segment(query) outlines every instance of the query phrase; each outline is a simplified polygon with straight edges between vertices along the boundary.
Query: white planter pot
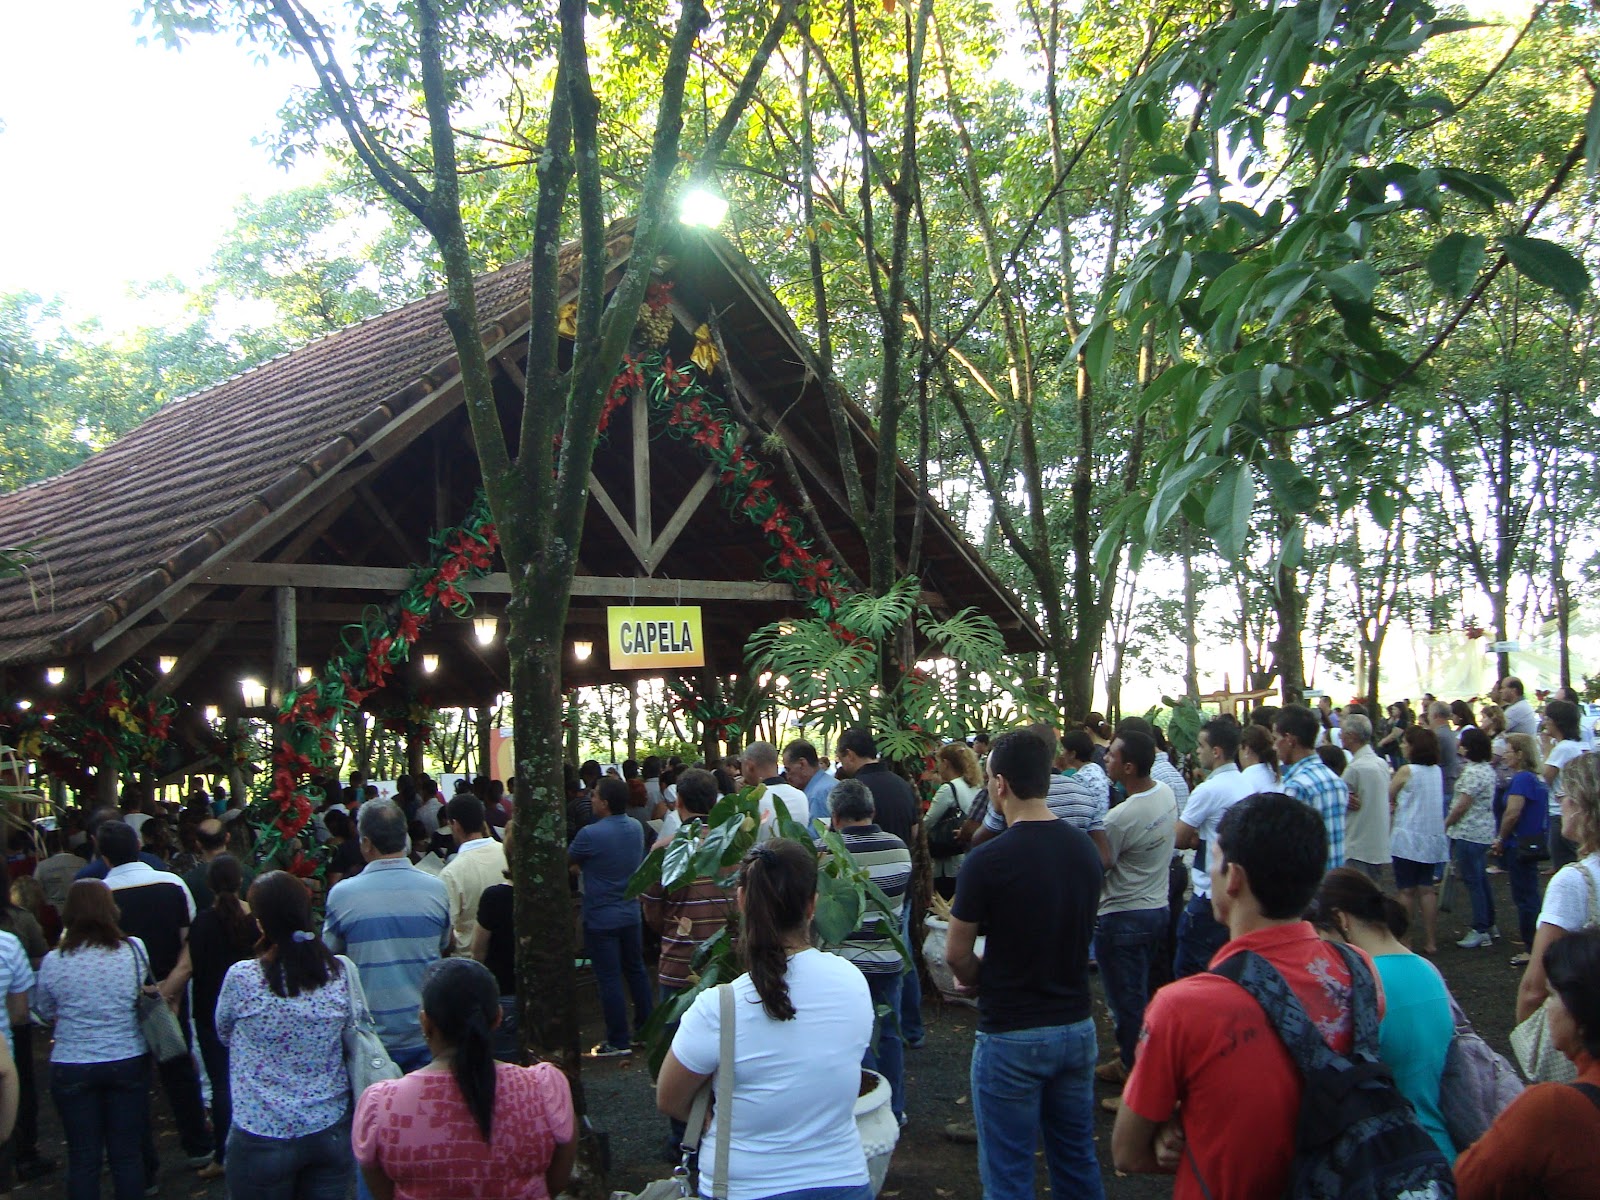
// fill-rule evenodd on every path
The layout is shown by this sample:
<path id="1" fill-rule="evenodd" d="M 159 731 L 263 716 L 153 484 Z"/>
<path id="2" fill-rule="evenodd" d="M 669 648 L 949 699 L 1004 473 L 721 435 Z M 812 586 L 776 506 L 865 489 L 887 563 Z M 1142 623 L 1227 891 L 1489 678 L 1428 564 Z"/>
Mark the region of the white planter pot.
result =
<path id="1" fill-rule="evenodd" d="M 877 1196 L 883 1185 L 891 1157 L 899 1137 L 900 1127 L 892 1109 L 890 1084 L 880 1073 L 867 1071 L 877 1080 L 874 1087 L 856 1099 L 854 1107 L 854 1117 L 867 1161 L 873 1195 Z"/>
<path id="2" fill-rule="evenodd" d="M 948 922 L 930 915 L 925 918 L 926 931 L 922 947 L 922 952 L 930 974 L 945 999 L 969 1005 L 975 1004 L 971 997 L 959 995 L 956 990 L 956 981 L 945 960 L 948 931 Z M 981 934 L 975 940 L 975 952 L 980 958 L 984 951 L 986 938 Z"/>

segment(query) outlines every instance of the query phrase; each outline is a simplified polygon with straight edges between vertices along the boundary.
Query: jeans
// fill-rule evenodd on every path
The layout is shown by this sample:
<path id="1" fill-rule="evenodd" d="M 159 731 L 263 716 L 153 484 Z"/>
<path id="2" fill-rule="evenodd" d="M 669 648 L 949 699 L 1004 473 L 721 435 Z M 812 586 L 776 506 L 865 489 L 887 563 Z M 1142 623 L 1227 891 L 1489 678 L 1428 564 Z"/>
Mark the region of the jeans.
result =
<path id="1" fill-rule="evenodd" d="M 1151 959 L 1165 936 L 1169 919 L 1169 909 L 1161 908 L 1101 914 L 1095 935 L 1096 955 L 1108 1004 L 1111 1010 L 1122 1065 L 1131 1068 L 1149 995 L 1148 975 Z"/>
<path id="2" fill-rule="evenodd" d="M 517 1000 L 514 995 L 500 997 L 501 1020 L 493 1034 L 493 1052 L 495 1057 L 502 1061 L 516 1063 L 521 1062 L 521 1044 Z"/>
<path id="3" fill-rule="evenodd" d="M 867 1047 L 862 1059 L 863 1068 L 877 1071 L 885 1077 L 891 1087 L 891 1107 L 897 1120 L 904 1116 L 904 1048 L 898 1023 L 904 975 L 897 973 L 864 973 L 875 1011 L 876 1037 Z M 880 1014 L 875 1010 L 887 1007 L 888 1014 Z"/>
<path id="4" fill-rule="evenodd" d="M 1514 843 L 1503 857 L 1513 903 L 1517 911 L 1520 940 L 1531 949 L 1536 931 L 1541 904 L 1539 881 L 1539 863 L 1535 860 L 1524 860 L 1519 852 L 1518 845 Z"/>
<path id="5" fill-rule="evenodd" d="M 226 1142 L 232 1119 L 231 1090 L 228 1048 L 220 1042 L 213 1026 L 196 1025 L 196 1032 L 198 1045 L 211 1087 L 212 1099 L 212 1126 L 215 1146 L 213 1156 L 215 1162 L 224 1162 Z"/>
<path id="6" fill-rule="evenodd" d="M 1177 935 L 1177 947 L 1174 959 L 1174 978 L 1180 979 L 1205 971 L 1216 953 L 1230 939 L 1227 928 L 1215 919 L 1209 897 L 1192 896 L 1185 907 L 1179 921 Z"/>
<path id="7" fill-rule="evenodd" d="M 926 1033 L 922 1012 L 920 977 L 914 960 L 910 970 L 903 976 L 899 1009 L 900 1033 L 905 1044 L 920 1047 L 925 1039 Z M 911 943 L 912 906 L 909 894 L 905 898 L 902 916 L 902 935 L 909 947 Z"/>
<path id="8" fill-rule="evenodd" d="M 632 995 L 636 1026 L 643 1026 L 652 1011 L 651 986 L 643 960 L 640 926 L 637 922 L 621 928 L 604 930 L 584 926 L 584 937 L 595 975 L 605 1023 L 605 1041 L 615 1047 L 625 1048 L 631 1045 L 624 982 Z"/>
<path id="9" fill-rule="evenodd" d="M 1559 817 L 1555 814 L 1551 814 L 1548 834 L 1550 855 L 1553 870 L 1558 870 L 1562 867 L 1576 861 L 1578 857 L 1575 844 L 1569 841 L 1561 834 Z"/>
<path id="10" fill-rule="evenodd" d="M 864 1184 L 828 1186 L 803 1189 L 775 1194 L 761 1198 L 761 1200 L 873 1200 L 873 1194 L 870 1182 Z"/>
<path id="11" fill-rule="evenodd" d="M 999 1033 L 977 1032 L 972 1058 L 970 1084 L 978 1137 L 978 1161 L 985 1200 L 1031 1200 L 1034 1196 L 1034 1151 L 1042 1130 L 1052 1196 L 1077 1200 L 1103 1200 L 1104 1194 L 1095 1147 L 1093 1072 L 1096 1056 L 1096 1039 L 1092 1018 L 1072 1024 Z"/>
<path id="12" fill-rule="evenodd" d="M 141 1149 L 148 1121 L 149 1058 L 143 1056 L 117 1061 L 79 1064 L 53 1063 L 51 1069 L 50 1089 L 66 1133 L 68 1148 L 67 1194 L 70 1200 L 99 1200 L 101 1162 L 108 1159 L 115 1200 L 137 1200 L 144 1195 L 145 1179 Z"/>
<path id="13" fill-rule="evenodd" d="M 198 1073 L 192 1054 L 186 1054 L 169 1061 L 156 1064 L 156 1070 L 170 1107 L 184 1154 L 189 1157 L 211 1156 L 214 1149 L 213 1140 L 207 1129 L 207 1122 Z M 147 1126 L 145 1148 L 147 1164 L 153 1171 L 157 1163 L 152 1128 Z M 186 1014 L 181 1024 L 187 1029 Z"/>
<path id="14" fill-rule="evenodd" d="M 12 1026 L 14 1053 L 19 1085 L 19 1107 L 12 1138 L 17 1164 L 25 1164 L 38 1159 L 38 1095 L 36 1070 L 33 1051 L 33 1024 Z"/>
<path id="15" fill-rule="evenodd" d="M 226 1179 L 230 1200 L 345 1200 L 354 1170 L 350 1116 L 346 1117 L 322 1130 L 296 1138 L 278 1139 L 251 1134 L 235 1126 L 230 1132 L 226 1158 Z"/>
<path id="16" fill-rule="evenodd" d="M 1495 922 L 1492 895 L 1486 870 L 1489 845 L 1452 839 L 1458 871 L 1471 905 L 1473 930 L 1482 933 L 1487 932 Z"/>

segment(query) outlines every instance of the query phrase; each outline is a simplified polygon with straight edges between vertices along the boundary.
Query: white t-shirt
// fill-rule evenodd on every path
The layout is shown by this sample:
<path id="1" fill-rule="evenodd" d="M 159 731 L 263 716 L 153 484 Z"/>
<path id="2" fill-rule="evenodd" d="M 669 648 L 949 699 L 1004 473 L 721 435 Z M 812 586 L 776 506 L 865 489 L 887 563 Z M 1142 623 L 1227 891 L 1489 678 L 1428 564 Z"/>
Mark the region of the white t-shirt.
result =
<path id="1" fill-rule="evenodd" d="M 1104 832 L 1110 846 L 1113 863 L 1105 875 L 1099 908 L 1101 914 L 1165 908 L 1168 902 L 1168 873 L 1173 853 L 1177 807 L 1173 794 L 1166 784 L 1152 781 L 1150 788 L 1131 795 L 1107 814 Z"/>
<path id="2" fill-rule="evenodd" d="M 1590 922 L 1590 885 L 1594 886 L 1600 898 L 1600 854 L 1596 854 L 1558 870 L 1548 885 L 1538 920 L 1538 924 L 1551 924 L 1570 934 L 1587 928 Z M 1579 872 L 1589 875 L 1588 884 Z"/>
<path id="3" fill-rule="evenodd" d="M 1275 793 L 1281 790 L 1278 777 L 1273 768 L 1264 763 L 1257 762 L 1241 770 L 1242 784 L 1246 796 L 1261 793 Z"/>
<path id="4" fill-rule="evenodd" d="M 803 826 L 809 827 L 809 803 L 804 792 L 788 784 L 780 783 L 767 783 L 759 803 L 761 825 L 775 836 L 776 832 L 773 806 L 780 801 L 784 804 L 791 818 Z"/>
<path id="5" fill-rule="evenodd" d="M 1551 815 L 1559 817 L 1561 801 L 1564 791 L 1559 771 L 1574 759 L 1587 752 L 1581 741 L 1573 740 L 1563 740 L 1552 747 L 1545 759 L 1545 767 L 1555 767 L 1558 773 L 1549 790 L 1549 811 Z"/>
<path id="6" fill-rule="evenodd" d="M 1245 774 L 1230 763 L 1218 768 L 1193 789 L 1180 819 L 1195 830 L 1209 853 L 1221 818 L 1234 803 L 1252 793 Z M 1190 869 L 1194 896 L 1210 897 L 1209 875 L 1203 860 L 1197 856 Z"/>
<path id="7" fill-rule="evenodd" d="M 867 1183 L 869 1176 L 853 1113 L 859 1087 L 861 1058 L 871 1034 L 875 1014 L 865 977 L 850 961 L 809 948 L 788 959 L 787 982 L 796 1017 L 776 1022 L 765 1013 L 748 974 L 732 982 L 735 1000 L 734 1079 L 727 1200 L 750 1200 L 791 1191 Z M 672 1043 L 672 1053 L 690 1072 L 714 1075 L 720 1052 L 720 1000 L 716 988 L 707 988 L 685 1014 Z M 700 1149 L 702 1195 L 710 1196 L 717 1135 L 715 1120 L 705 1132 Z"/>

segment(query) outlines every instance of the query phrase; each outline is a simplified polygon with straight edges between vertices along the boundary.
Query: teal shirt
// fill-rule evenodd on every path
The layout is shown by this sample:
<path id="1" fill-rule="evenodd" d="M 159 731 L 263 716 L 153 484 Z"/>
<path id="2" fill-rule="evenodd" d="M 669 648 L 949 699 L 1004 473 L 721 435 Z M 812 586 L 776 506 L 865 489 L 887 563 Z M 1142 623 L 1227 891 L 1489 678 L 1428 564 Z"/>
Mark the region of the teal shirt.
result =
<path id="1" fill-rule="evenodd" d="M 1446 1130 L 1439 1104 L 1440 1081 L 1455 1030 L 1447 989 L 1439 973 L 1427 959 L 1415 954 L 1376 955 L 1373 959 L 1382 983 L 1386 1010 L 1380 1026 L 1380 1058 L 1393 1073 L 1397 1087 L 1415 1109 L 1420 1122 L 1449 1161 L 1454 1161 L 1457 1151 Z"/>

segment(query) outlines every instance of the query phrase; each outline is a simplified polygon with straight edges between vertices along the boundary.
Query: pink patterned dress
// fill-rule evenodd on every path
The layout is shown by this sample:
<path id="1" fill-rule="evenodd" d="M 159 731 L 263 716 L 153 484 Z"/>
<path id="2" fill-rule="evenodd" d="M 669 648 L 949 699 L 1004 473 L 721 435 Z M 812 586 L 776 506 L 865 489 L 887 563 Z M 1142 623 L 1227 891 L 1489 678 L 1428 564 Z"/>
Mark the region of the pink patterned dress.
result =
<path id="1" fill-rule="evenodd" d="M 356 1159 L 364 1168 L 377 1167 L 395 1184 L 395 1200 L 452 1200 L 469 1195 L 481 1200 L 546 1200 L 548 1194 L 544 1176 L 557 1144 L 570 1142 L 574 1136 L 574 1114 L 568 1083 L 557 1067 L 543 1062 L 526 1068 L 498 1062 L 492 1137 L 487 1147 L 452 1075 L 447 1071 L 423 1070 L 369 1087 L 357 1104 L 352 1137 Z"/>

